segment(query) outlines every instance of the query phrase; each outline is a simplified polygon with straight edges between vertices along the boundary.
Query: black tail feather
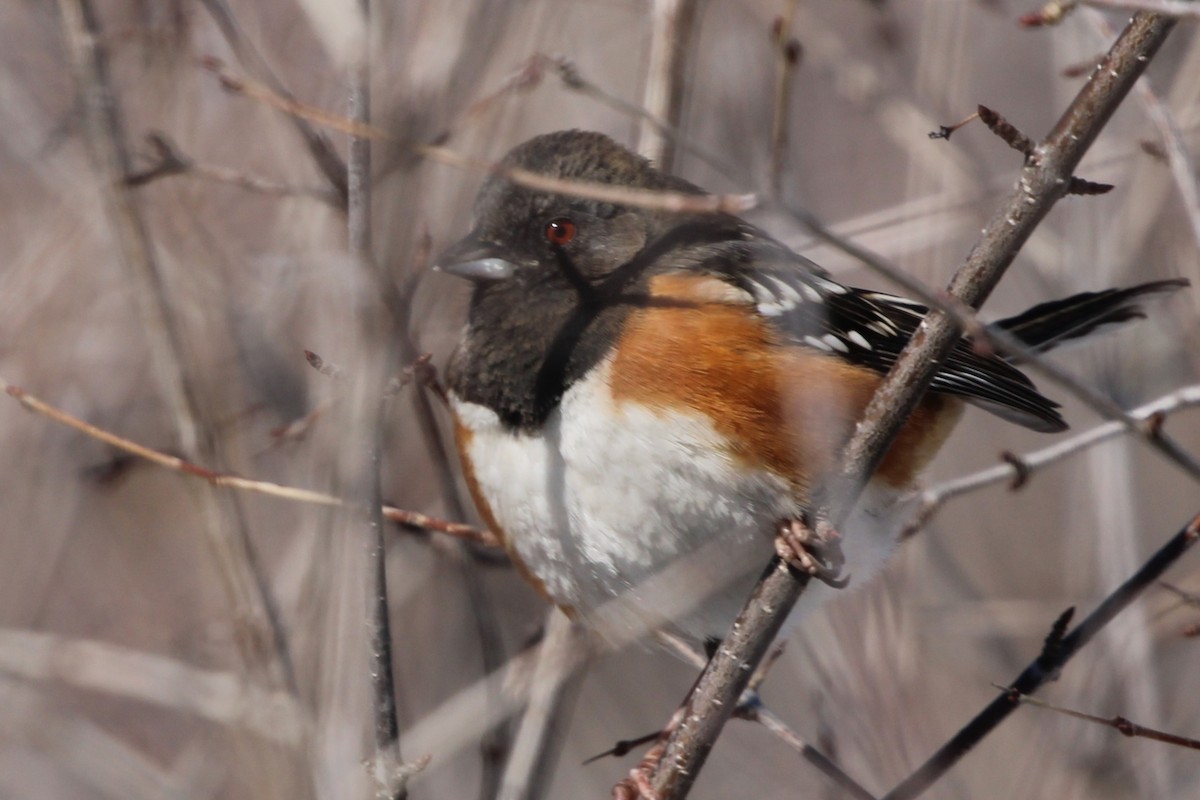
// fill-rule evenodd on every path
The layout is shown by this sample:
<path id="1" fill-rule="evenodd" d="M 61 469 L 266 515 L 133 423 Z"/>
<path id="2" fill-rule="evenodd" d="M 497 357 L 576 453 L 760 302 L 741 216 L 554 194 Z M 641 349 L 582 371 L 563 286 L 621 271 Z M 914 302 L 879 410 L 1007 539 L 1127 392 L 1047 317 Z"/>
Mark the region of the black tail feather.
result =
<path id="1" fill-rule="evenodd" d="M 1152 295 L 1171 293 L 1190 284 L 1187 279 L 1172 279 L 1146 283 L 1134 287 L 1082 293 L 1037 305 L 1018 315 L 995 322 L 992 326 L 1006 331 L 1037 352 L 1045 352 L 1066 341 L 1090 335 L 1102 327 L 1146 317 L 1140 301 Z"/>

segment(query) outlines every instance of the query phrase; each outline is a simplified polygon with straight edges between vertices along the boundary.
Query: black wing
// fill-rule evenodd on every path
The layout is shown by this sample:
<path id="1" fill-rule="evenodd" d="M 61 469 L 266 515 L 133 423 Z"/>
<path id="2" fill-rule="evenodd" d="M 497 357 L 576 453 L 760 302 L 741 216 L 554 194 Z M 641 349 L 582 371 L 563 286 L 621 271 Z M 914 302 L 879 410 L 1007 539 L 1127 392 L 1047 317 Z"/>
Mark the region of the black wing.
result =
<path id="1" fill-rule="evenodd" d="M 702 267 L 747 292 L 763 315 L 790 341 L 869 368 L 883 374 L 889 371 L 929 310 L 920 303 L 884 293 L 843 286 L 830 278 L 822 268 L 746 225 L 742 241 L 730 245 L 721 256 L 704 260 Z M 1068 428 L 1057 409 L 1060 405 L 1040 394 L 1030 379 L 1000 356 L 976 353 L 968 339 L 958 342 L 931 383 L 932 390 L 959 396 L 1012 422 L 1043 432 L 1058 432 Z"/>

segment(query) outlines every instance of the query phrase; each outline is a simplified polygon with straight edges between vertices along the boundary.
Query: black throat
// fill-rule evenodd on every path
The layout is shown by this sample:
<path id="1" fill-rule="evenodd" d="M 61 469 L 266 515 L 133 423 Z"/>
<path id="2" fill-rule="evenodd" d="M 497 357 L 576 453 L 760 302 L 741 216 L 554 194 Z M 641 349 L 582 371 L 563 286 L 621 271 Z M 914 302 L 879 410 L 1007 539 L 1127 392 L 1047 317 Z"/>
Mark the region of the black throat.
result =
<path id="1" fill-rule="evenodd" d="M 491 408 L 510 429 L 532 432 L 540 429 L 568 389 L 607 356 L 618 340 L 625 317 L 637 307 L 680 302 L 648 295 L 649 276 L 700 261 L 684 257 L 698 249 L 720 253 L 735 235 L 709 217 L 674 226 L 601 281 L 588 281 L 560 250 L 555 265 L 542 265 L 515 279 L 477 285 L 472 297 L 466 338 L 451 359 L 447 372 L 447 385 L 460 399 Z"/>
<path id="2" fill-rule="evenodd" d="M 451 359 L 447 372 L 448 387 L 461 399 L 491 408 L 510 429 L 532 432 L 540 429 L 559 403 L 564 393 L 607 355 L 616 342 L 622 321 L 633 305 L 641 304 L 646 296 L 624 282 L 592 286 L 566 262 L 556 270 L 548 270 L 532 285 L 515 281 L 477 286 L 472 298 L 466 339 Z"/>

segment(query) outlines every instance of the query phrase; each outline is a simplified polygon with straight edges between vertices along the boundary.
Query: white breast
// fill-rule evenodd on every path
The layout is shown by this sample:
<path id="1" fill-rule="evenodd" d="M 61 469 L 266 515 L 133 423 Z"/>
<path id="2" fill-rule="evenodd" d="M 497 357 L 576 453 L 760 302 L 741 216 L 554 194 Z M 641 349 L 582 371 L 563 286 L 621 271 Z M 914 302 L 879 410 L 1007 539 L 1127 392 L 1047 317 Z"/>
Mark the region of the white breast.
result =
<path id="1" fill-rule="evenodd" d="M 663 412 L 630 402 L 615 404 L 606 389 L 607 362 L 570 388 L 538 434 L 518 433 L 505 429 L 491 409 L 450 397 L 459 422 L 472 433 L 467 446 L 477 485 L 518 556 L 559 604 L 570 606 L 602 628 L 657 627 L 668 623 L 695 636 L 723 636 L 773 552 L 774 529 L 779 521 L 800 511 L 786 481 L 773 474 L 737 466 L 711 423 L 700 415 Z M 892 546 L 882 512 L 892 497 L 864 497 L 866 510 L 855 515 L 844 532 L 847 569 L 857 584 L 879 568 Z M 832 590 L 812 583 L 801 600 L 807 608 L 816 607 Z"/>

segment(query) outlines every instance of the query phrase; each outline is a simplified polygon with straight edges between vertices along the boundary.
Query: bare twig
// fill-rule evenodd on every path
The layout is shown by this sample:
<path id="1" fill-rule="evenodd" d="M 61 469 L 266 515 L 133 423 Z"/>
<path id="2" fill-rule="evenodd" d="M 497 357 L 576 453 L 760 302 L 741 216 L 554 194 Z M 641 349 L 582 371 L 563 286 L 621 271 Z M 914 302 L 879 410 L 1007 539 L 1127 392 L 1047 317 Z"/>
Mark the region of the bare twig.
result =
<path id="1" fill-rule="evenodd" d="M 133 187 L 143 186 L 161 178 L 179 175 L 187 175 L 217 182 L 230 184 L 246 190 L 266 194 L 284 196 L 297 195 L 310 196 L 340 208 L 343 201 L 329 188 L 317 186 L 298 186 L 222 166 L 200 163 L 182 153 L 176 144 L 162 132 L 154 131 L 147 134 L 146 139 L 153 151 L 153 162 L 147 167 L 126 177 L 126 185 Z"/>
<path id="2" fill-rule="evenodd" d="M 1128 432 L 1124 421 L 1110 421 L 1041 449 L 969 475 L 954 479 L 929 488 L 919 493 L 917 518 L 905 534 L 911 533 L 923 525 L 950 499 L 987 487 L 1010 481 L 1026 481 L 1043 468 L 1089 448 Z M 1182 410 L 1200 405 L 1200 386 L 1189 386 L 1175 391 L 1132 410 L 1128 414 L 1132 419 L 1145 422 Z"/>
<path id="3" fill-rule="evenodd" d="M 126 181 L 131 171 L 124 124 L 109 73 L 106 55 L 98 43 L 103 38 L 91 0 L 58 0 L 64 33 L 83 105 L 83 124 L 85 139 L 101 183 L 104 204 L 123 261 L 137 289 L 135 295 L 158 383 L 172 412 L 181 447 L 188 456 L 215 462 L 217 453 L 202 426 L 196 388 L 187 375 L 183 337 L 172 312 L 168 288 L 135 193 Z M 235 618 L 245 623 L 237 638 L 239 651 L 248 668 L 267 673 L 268 680 L 296 691 L 295 676 L 286 634 L 236 500 L 231 498 L 229 508 L 220 509 L 205 500 L 206 539 L 214 558 Z M 264 665 L 261 657 L 264 647 L 274 658 Z M 230 526 L 221 511 L 236 521 Z"/>
<path id="4" fill-rule="evenodd" d="M 0 389 L 17 400 L 27 409 L 120 450 L 181 474 L 202 479 L 214 486 L 246 491 L 296 502 L 332 507 L 343 507 L 347 502 L 336 496 L 316 491 L 250 479 L 209 469 L 179 457 L 158 451 L 90 424 L 46 403 L 23 389 L 0 379 Z M 382 506 L 382 515 L 388 520 L 412 529 L 443 534 L 472 541 L 482 546 L 494 548 L 501 546 L 499 540 L 491 532 L 468 525 L 441 520 L 427 515 L 390 506 Z"/>
<path id="5" fill-rule="evenodd" d="M 1053 26 L 1059 23 L 1071 12 L 1081 5 L 1103 8 L 1149 12 L 1171 17 L 1200 19 L 1200 10 L 1192 0 L 1052 0 L 1036 11 L 1022 15 L 1019 19 L 1019 23 L 1027 27 Z"/>
<path id="6" fill-rule="evenodd" d="M 584 632 L 553 607 L 546 618 L 545 633 L 531 680 L 530 696 L 504 772 L 499 794 L 500 800 L 530 800 L 544 796 L 563 740 L 563 727 L 577 699 L 584 671 L 573 663 L 572 653 L 588 646 Z"/>
<path id="7" fill-rule="evenodd" d="M 107 642 L 57 636 L 28 630 L 0 629 L 0 674 L 35 681 L 59 682 L 76 688 L 128 698 L 243 729 L 279 743 L 295 747 L 303 746 L 306 728 L 312 723 L 302 704 L 288 692 L 266 690 L 247 683 L 245 676 L 230 672 L 201 669 L 176 659 Z"/>
<path id="8" fill-rule="evenodd" d="M 1052 0 L 1038 10 L 1024 14 L 1018 18 L 1018 24 L 1027 27 L 1039 27 L 1056 25 L 1078 6 L 1078 0 Z"/>
<path id="9" fill-rule="evenodd" d="M 782 651 L 782 647 L 776 647 L 755 673 L 738 703 L 736 714 L 739 719 L 758 723 L 815 767 L 856 800 L 874 800 L 874 796 L 860 785 L 837 764 L 816 747 L 805 741 L 780 717 L 768 708 L 757 693 L 757 688 L 765 677 L 771 665 L 771 659 L 778 658 Z M 680 638 L 666 631 L 655 631 L 655 638 L 686 662 L 701 670 L 705 667 L 705 658 Z"/>
<path id="10" fill-rule="evenodd" d="M 799 0 L 791 0 L 784 13 L 775 20 L 772 29 L 772 37 L 776 50 L 776 74 L 772 107 L 772 120 L 770 144 L 771 160 L 771 172 L 769 177 L 772 196 L 780 197 L 788 140 L 788 115 L 792 83 L 801 55 L 800 42 L 792 36 L 792 22 Z"/>
<path id="11" fill-rule="evenodd" d="M 1022 704 L 1029 705 L 1079 719 L 1111 727 L 1127 737 L 1141 737 L 1190 749 L 1200 750 L 1200 740 L 1169 733 L 1137 724 L 1122 716 L 1104 718 L 1053 704 L 1024 694 L 1014 689 L 1009 691 L 1011 695 Z M 994 687 L 1005 691 L 1006 687 L 994 686 Z"/>
<path id="12" fill-rule="evenodd" d="M 1159 133 L 1160 141 L 1155 143 L 1160 146 L 1170 169 L 1194 238 L 1200 247 L 1200 187 L 1197 180 L 1197 167 L 1184 141 L 1183 133 L 1169 107 L 1155 91 L 1148 78 L 1142 78 L 1135 86 L 1136 95 L 1146 114 Z M 1088 16 L 1102 34 L 1111 35 L 1111 27 L 1104 16 L 1096 12 L 1089 12 Z M 1200 16 L 1200 7 L 1189 1 L 1193 15 Z"/>
<path id="13" fill-rule="evenodd" d="M 408 780 L 418 769 L 396 768 L 404 764 L 399 745 L 399 731 L 386 559 L 387 549 L 382 502 L 383 433 L 387 408 L 383 390 L 371 392 L 366 402 L 372 412 L 364 415 L 371 427 L 367 443 L 367 530 L 370 646 L 369 667 L 372 688 L 375 755 L 372 764 L 377 799 L 385 800 L 405 800 Z M 350 254 L 365 269 L 372 270 L 371 179 L 371 139 L 351 133 L 348 144 L 347 181 L 347 235 Z M 370 66 L 370 37 L 364 34 L 370 27 L 370 0 L 358 0 L 357 9 L 364 23 L 356 61 L 349 70 L 349 116 L 358 126 L 369 127 L 371 119 Z"/>
<path id="14" fill-rule="evenodd" d="M 265 59 L 247 38 L 226 0 L 200 0 L 214 20 L 239 61 L 250 73 L 269 86 L 275 94 L 291 99 L 291 95 Z M 344 207 L 347 201 L 347 168 L 324 134 L 312 128 L 302 116 L 289 115 L 290 120 L 310 151 L 316 164 L 337 195 L 338 205 Z"/>
<path id="15" fill-rule="evenodd" d="M 674 158 L 674 139 L 663 134 L 663 126 L 678 128 L 682 110 L 688 51 L 698 13 L 699 0 L 651 0 L 649 58 L 646 71 L 646 82 L 643 88 L 643 105 L 648 118 L 662 121 L 660 125 L 649 124 L 644 117 L 638 138 L 637 151 L 666 170 L 671 171 Z"/>
<path id="16" fill-rule="evenodd" d="M 1065 635 L 1052 635 L 1040 656 L 1025 668 L 1013 683 L 916 771 L 885 796 L 884 800 L 908 800 L 919 795 L 1006 718 L 1020 704 L 1013 694 L 1030 695 L 1047 681 L 1053 679 L 1073 656 L 1094 637 L 1147 587 L 1153 583 L 1200 538 L 1200 514 L 1191 520 L 1133 575 L 1107 597 L 1086 619 Z"/>
<path id="17" fill-rule="evenodd" d="M 201 439 L 194 388 L 190 385 L 182 367 L 186 360 L 183 355 L 182 335 L 174 324 L 165 280 L 135 195 L 129 191 L 128 179 L 132 172 L 123 122 L 111 84 L 106 54 L 96 45 L 101 33 L 91 0 L 59 0 L 59 7 L 78 86 L 83 98 L 83 120 L 85 139 L 100 179 L 104 203 L 125 264 L 139 289 L 136 295 L 148 346 L 159 384 L 173 412 L 181 445 L 186 452 L 196 454 Z"/>
<path id="18" fill-rule="evenodd" d="M 821 751 L 801 738 L 776 714 L 764 706 L 758 705 L 743 714 L 743 718 L 758 722 L 807 761 L 818 769 L 832 781 L 849 797 L 859 800 L 875 800 L 875 796 L 855 781 L 839 766 Z"/>
<path id="19" fill-rule="evenodd" d="M 1180 18 L 1200 19 L 1200 7 L 1192 0 L 1081 0 L 1084 5 L 1136 11 L 1145 11 Z"/>
<path id="20" fill-rule="evenodd" d="M 949 293 L 975 308 L 984 301 L 1042 218 L 1062 195 L 1077 164 L 1173 27 L 1173 20 L 1142 14 L 1134 18 L 1108 54 L 1106 66 L 1091 77 L 1024 169 L 1021 185 L 999 209 L 950 285 Z M 806 576 L 795 576 L 778 564 L 760 581 L 727 638 L 711 660 L 691 697 L 683 722 L 673 736 L 652 784 L 666 798 L 685 797 L 743 688 L 807 582 Z M 822 493 L 826 499 L 815 517 L 820 523 L 841 525 L 853 503 L 944 358 L 960 337 L 962 329 L 950 315 L 936 310 L 929 315 L 871 401 L 843 455 L 841 471 Z"/>
<path id="21" fill-rule="evenodd" d="M 447 165 L 499 175 L 517 184 L 534 190 L 567 195 L 649 209 L 683 213 L 703 212 L 741 213 L 755 206 L 756 198 L 753 194 L 705 195 L 631 188 L 593 182 L 565 180 L 464 155 L 442 146 L 409 142 L 409 146 L 419 155 Z M 234 75 L 212 57 L 201 61 L 203 66 L 216 74 L 223 86 L 291 114 L 305 118 L 350 135 L 379 140 L 392 139 L 386 132 L 373 126 L 355 122 L 275 93 L 268 86 Z"/>

